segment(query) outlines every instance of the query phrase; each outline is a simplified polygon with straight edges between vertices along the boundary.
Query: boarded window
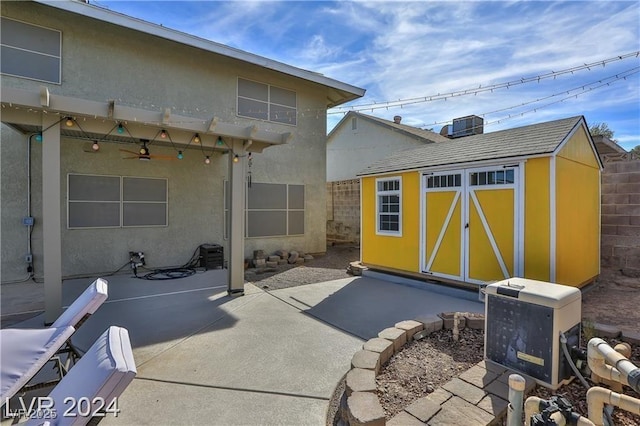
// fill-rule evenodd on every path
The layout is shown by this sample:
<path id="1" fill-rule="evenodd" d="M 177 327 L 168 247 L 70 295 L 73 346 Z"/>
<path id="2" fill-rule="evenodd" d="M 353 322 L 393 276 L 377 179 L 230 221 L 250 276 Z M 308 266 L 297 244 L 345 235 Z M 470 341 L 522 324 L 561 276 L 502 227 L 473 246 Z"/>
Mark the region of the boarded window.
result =
<path id="1" fill-rule="evenodd" d="M 167 226 L 168 222 L 167 213 L 168 204 L 167 199 L 167 179 L 90 175 L 68 174 L 68 228 L 138 227 L 143 226 Z"/>
<path id="2" fill-rule="evenodd" d="M 0 72 L 3 74 L 58 84 L 61 84 L 61 44 L 62 36 L 60 31 L 2 17 L 0 29 Z"/>
<path id="3" fill-rule="evenodd" d="M 294 125 L 297 125 L 297 103 L 296 92 L 294 91 L 249 80 L 238 78 L 237 114 L 240 116 L 268 121 Z"/>

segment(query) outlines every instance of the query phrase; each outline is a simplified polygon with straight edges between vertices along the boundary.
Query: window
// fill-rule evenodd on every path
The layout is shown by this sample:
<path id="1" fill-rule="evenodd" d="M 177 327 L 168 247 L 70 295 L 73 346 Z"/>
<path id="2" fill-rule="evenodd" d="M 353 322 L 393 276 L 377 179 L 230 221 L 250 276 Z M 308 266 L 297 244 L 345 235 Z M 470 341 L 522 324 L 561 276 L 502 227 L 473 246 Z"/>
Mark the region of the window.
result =
<path id="1" fill-rule="evenodd" d="M 247 222 L 246 237 L 286 236 L 303 235 L 305 231 L 305 223 L 304 219 L 305 209 L 305 185 L 260 183 L 252 183 L 247 192 Z"/>
<path id="2" fill-rule="evenodd" d="M 376 212 L 377 220 L 377 232 L 381 234 L 397 235 L 401 235 L 401 182 L 400 178 L 393 178 L 389 179 L 376 179 L 377 210 Z"/>
<path id="3" fill-rule="evenodd" d="M 68 229 L 89 228 L 104 228 L 164 226 L 168 225 L 167 179 L 73 174 L 68 174 Z"/>
<path id="4" fill-rule="evenodd" d="M 61 31 L 50 29 L 2 17 L 0 28 L 0 55 L 3 59 L 0 63 L 0 72 L 4 74 L 57 84 L 61 84 Z"/>
<path id="5" fill-rule="evenodd" d="M 502 169 L 492 171 L 474 172 L 470 173 L 470 185 L 475 186 L 497 185 L 514 184 L 514 169 Z"/>
<path id="6" fill-rule="evenodd" d="M 237 114 L 240 116 L 274 122 L 293 125 L 297 125 L 297 104 L 296 93 L 293 91 L 249 80 L 238 78 Z"/>
<path id="7" fill-rule="evenodd" d="M 428 189 L 437 188 L 446 188 L 461 187 L 461 174 L 457 174 L 441 175 L 427 177 L 426 185 Z"/>

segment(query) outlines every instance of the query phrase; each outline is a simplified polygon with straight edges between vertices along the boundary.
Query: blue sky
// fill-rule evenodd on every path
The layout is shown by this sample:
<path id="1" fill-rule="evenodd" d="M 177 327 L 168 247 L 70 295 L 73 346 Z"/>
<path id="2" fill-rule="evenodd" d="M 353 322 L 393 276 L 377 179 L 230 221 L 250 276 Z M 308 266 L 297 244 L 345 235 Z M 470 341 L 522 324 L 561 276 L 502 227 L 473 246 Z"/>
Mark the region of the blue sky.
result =
<path id="1" fill-rule="evenodd" d="M 485 132 L 583 114 L 589 125 L 605 121 L 615 133 L 614 138 L 627 150 L 640 144 L 640 57 L 634 56 L 521 85 L 442 100 L 423 101 L 426 97 L 543 75 L 640 51 L 640 1 L 535 1 L 523 2 L 475 1 L 458 2 L 344 1 L 234 1 L 121 1 L 89 0 L 93 4 L 308 70 L 366 89 L 366 96 L 349 104 L 362 112 L 391 120 L 394 115 L 401 115 L 403 123 L 437 131 L 454 118 L 474 114 L 485 116 Z M 346 108 L 329 110 L 328 131 L 341 119 Z M 403 102 L 384 102 L 422 98 L 415 103 Z"/>

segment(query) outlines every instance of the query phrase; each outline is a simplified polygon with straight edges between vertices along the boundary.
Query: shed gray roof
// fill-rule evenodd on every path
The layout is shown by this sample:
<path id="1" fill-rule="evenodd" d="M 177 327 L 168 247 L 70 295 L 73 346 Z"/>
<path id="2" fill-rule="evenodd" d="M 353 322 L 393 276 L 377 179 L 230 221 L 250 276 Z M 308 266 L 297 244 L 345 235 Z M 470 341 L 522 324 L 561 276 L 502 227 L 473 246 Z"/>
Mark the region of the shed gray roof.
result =
<path id="1" fill-rule="evenodd" d="M 444 142 L 426 145 L 422 147 L 398 152 L 369 166 L 357 175 L 361 176 L 400 171 L 421 169 L 430 167 L 504 158 L 519 157 L 553 153 L 571 131 L 581 122 L 585 125 L 583 116 L 578 116 L 494 132 L 448 140 Z"/>

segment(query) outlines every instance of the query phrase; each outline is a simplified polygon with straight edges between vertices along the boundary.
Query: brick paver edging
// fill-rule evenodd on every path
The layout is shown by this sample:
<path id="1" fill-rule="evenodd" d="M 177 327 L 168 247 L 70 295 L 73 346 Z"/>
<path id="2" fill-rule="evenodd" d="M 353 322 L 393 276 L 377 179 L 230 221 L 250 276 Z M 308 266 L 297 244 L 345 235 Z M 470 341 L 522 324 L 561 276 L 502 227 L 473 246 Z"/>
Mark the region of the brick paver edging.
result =
<path id="1" fill-rule="evenodd" d="M 408 342 L 415 338 L 422 338 L 436 331 L 453 328 L 456 318 L 459 330 L 465 327 L 484 330 L 484 315 L 465 313 L 456 313 L 450 312 L 403 321 L 379 332 L 377 337 L 364 342 L 362 349 L 354 354 L 351 363 L 351 370 L 346 374 L 344 394 L 341 399 L 338 417 L 340 424 L 373 426 L 382 425 L 409 425 L 440 424 L 444 425 L 457 424 L 490 424 L 506 415 L 508 390 L 506 370 L 499 366 L 490 365 L 483 361 L 459 377 L 451 380 L 430 394 L 414 402 L 387 422 L 376 391 L 376 377 L 384 364 Z M 528 384 L 531 389 L 535 384 L 532 380 L 528 380 Z"/>

